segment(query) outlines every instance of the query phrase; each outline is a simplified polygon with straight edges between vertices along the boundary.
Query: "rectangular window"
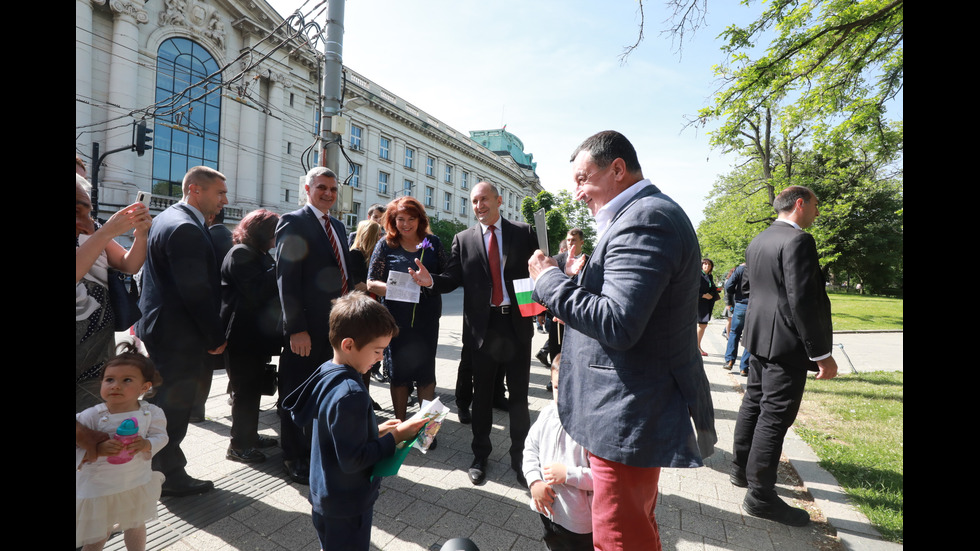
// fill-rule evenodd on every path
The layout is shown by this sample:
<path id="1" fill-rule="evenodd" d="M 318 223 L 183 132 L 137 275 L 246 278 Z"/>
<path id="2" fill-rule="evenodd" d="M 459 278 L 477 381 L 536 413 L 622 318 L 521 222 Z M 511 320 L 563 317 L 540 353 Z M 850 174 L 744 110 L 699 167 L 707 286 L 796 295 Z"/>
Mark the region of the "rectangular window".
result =
<path id="1" fill-rule="evenodd" d="M 353 150 L 358 151 L 362 149 L 362 135 L 363 129 L 360 127 L 352 124 L 350 131 L 350 148 Z"/>
<path id="2" fill-rule="evenodd" d="M 465 216 L 467 213 L 468 206 L 467 202 L 467 198 L 463 197 L 459 197 L 459 214 Z"/>
<path id="3" fill-rule="evenodd" d="M 405 149 L 405 154 L 404 167 L 410 169 L 414 169 L 414 149 L 407 147 Z"/>
<path id="4" fill-rule="evenodd" d="M 352 212 L 345 214 L 345 225 L 350 229 L 356 229 L 359 220 L 360 202 L 352 202 Z"/>
<path id="5" fill-rule="evenodd" d="M 447 164 L 445 168 L 445 182 L 451 184 L 452 182 L 453 166 L 448 164 Z"/>
<path id="6" fill-rule="evenodd" d="M 403 195 L 407 196 L 411 196 L 412 195 L 412 191 L 413 183 L 411 180 L 405 179 L 403 183 Z"/>
<path id="7" fill-rule="evenodd" d="M 387 138 L 381 137 L 379 147 L 379 156 L 381 159 L 390 160 L 389 154 L 390 144 L 390 140 Z"/>
<path id="8" fill-rule="evenodd" d="M 468 181 L 468 174 L 466 171 L 462 171 L 461 174 L 461 181 L 460 179 L 461 187 L 463 190 L 467 189 Z"/>
<path id="9" fill-rule="evenodd" d="M 351 187 L 360 189 L 360 173 L 361 165 L 354 163 L 350 163 L 350 175 L 352 176 L 350 182 Z"/>
<path id="10" fill-rule="evenodd" d="M 434 188 L 426 185 L 425 196 L 425 206 L 429 207 L 433 207 L 433 202 Z"/>
<path id="11" fill-rule="evenodd" d="M 387 195 L 389 193 L 388 188 L 389 174 L 385 172 L 379 171 L 378 176 L 378 193 L 383 195 Z"/>
<path id="12" fill-rule="evenodd" d="M 426 175 L 430 177 L 434 177 L 435 163 L 435 159 L 432 157 L 427 157 L 426 164 Z"/>
<path id="13" fill-rule="evenodd" d="M 444 195 L 444 210 L 451 212 L 452 204 L 452 194 L 449 192 L 445 192 Z"/>

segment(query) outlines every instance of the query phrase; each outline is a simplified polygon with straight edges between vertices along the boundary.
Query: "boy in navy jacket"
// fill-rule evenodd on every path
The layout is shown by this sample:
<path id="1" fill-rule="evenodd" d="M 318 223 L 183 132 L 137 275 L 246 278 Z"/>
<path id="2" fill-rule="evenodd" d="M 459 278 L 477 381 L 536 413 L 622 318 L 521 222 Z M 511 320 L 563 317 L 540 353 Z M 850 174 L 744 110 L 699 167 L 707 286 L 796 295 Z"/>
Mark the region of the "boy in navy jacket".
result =
<path id="1" fill-rule="evenodd" d="M 310 465 L 310 495 L 313 522 L 323 549 L 369 549 L 374 503 L 379 496 L 380 478 L 371 480 L 372 467 L 381 459 L 394 454 L 396 443 L 413 438 L 427 419 L 403 422 L 392 420 L 377 424 L 370 396 L 361 378 L 380 359 L 385 348 L 398 331 L 395 321 L 383 305 L 361 292 L 354 292 L 334 300 L 330 316 L 330 340 L 334 357 L 325 363 L 303 384 L 283 400 L 283 408 L 289 411 L 294 422 L 301 426 L 313 422 L 313 442 Z"/>

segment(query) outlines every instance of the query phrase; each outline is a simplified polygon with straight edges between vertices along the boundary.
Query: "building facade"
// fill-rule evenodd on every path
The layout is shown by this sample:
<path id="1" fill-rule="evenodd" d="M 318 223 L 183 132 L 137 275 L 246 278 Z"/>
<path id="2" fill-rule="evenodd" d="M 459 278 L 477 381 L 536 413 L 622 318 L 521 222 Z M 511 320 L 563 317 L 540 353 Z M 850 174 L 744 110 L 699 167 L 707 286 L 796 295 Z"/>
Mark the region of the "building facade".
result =
<path id="1" fill-rule="evenodd" d="M 180 198 L 180 181 L 188 167 L 208 165 L 226 174 L 230 186 L 226 223 L 235 224 L 246 213 L 260 207 L 283 213 L 306 201 L 301 186 L 303 174 L 320 160 L 317 142 L 322 55 L 307 45 L 265 1 L 139 0 L 76 0 L 76 152 L 91 165 L 94 142 L 102 153 L 123 149 L 106 157 L 98 175 L 102 217 L 135 200 L 137 190 L 152 191 L 151 211 L 155 214 Z M 351 201 L 340 215 L 351 230 L 371 206 L 409 193 L 424 203 L 431 218 L 458 220 L 469 226 L 475 221 L 468 203 L 469 190 L 482 179 L 494 183 L 504 196 L 503 213 L 506 218 L 520 218 L 520 200 L 542 190 L 531 159 L 517 138 L 503 129 L 462 134 L 351 69 L 345 67 L 344 166 L 332 167 L 351 187 Z M 126 149 L 134 140 L 134 123 L 143 120 L 153 129 L 151 148 L 142 157 Z"/>

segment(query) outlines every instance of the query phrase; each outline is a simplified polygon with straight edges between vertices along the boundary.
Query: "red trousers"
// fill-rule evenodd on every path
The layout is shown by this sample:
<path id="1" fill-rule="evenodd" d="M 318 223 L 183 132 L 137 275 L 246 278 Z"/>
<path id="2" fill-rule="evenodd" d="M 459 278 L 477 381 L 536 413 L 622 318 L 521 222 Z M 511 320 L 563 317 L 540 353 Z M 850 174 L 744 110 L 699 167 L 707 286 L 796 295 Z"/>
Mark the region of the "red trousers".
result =
<path id="1" fill-rule="evenodd" d="M 655 551 L 661 551 L 660 535 L 654 513 L 657 499 L 660 468 L 633 467 L 611 461 L 589 454 L 590 466 L 592 472 L 594 493 L 592 506 L 593 540 L 596 551 L 629 551 L 641 549 Z"/>

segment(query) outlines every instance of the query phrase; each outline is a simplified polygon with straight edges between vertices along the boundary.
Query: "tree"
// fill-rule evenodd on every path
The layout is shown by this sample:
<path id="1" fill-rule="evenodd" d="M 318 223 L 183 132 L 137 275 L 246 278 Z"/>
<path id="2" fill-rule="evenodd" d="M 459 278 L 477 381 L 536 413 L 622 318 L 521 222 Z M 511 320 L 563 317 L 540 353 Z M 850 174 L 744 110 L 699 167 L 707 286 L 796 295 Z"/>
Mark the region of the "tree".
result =
<path id="1" fill-rule="evenodd" d="M 766 228 L 768 224 L 756 223 L 774 218 L 774 214 L 767 194 L 754 192 L 757 182 L 761 180 L 761 169 L 758 163 L 750 163 L 734 170 L 727 175 L 719 177 L 707 199 L 707 203 L 704 210 L 704 218 L 697 228 L 697 233 L 703 256 L 712 259 L 717 273 L 722 273 L 744 261 L 745 250 L 753 238 Z"/>
<path id="2" fill-rule="evenodd" d="M 562 189 L 556 196 L 557 210 L 561 212 L 567 222 L 568 229 L 577 228 L 582 229 L 584 237 L 583 251 L 587 254 L 591 255 L 595 246 L 596 234 L 596 230 L 592 214 L 585 203 L 574 199 L 570 191 Z"/>
<path id="3" fill-rule="evenodd" d="M 557 254 L 561 241 L 566 235 L 569 228 L 563 214 L 555 208 L 555 198 L 549 191 L 541 191 L 535 198 L 525 197 L 521 204 L 521 211 L 526 222 L 536 229 L 534 218 L 534 213 L 542 208 L 545 212 L 545 220 L 549 245 L 551 254 Z"/>
<path id="4" fill-rule="evenodd" d="M 820 214 L 810 231 L 815 238 L 824 270 L 833 277 L 855 280 L 870 292 L 885 294 L 901 294 L 903 286 L 903 192 L 901 176 L 887 159 L 880 156 L 868 139 L 816 143 L 814 149 L 793 152 L 791 162 L 780 164 L 768 179 L 763 176 L 763 167 L 758 159 L 740 166 L 716 182 L 704 212 L 705 217 L 697 229 L 703 253 L 721 267 L 730 267 L 742 261 L 747 244 L 768 225 L 763 223 L 776 217 L 767 193 L 758 193 L 771 185 L 778 191 L 789 185 L 807 185 L 820 199 Z M 769 184 L 760 188 L 760 180 Z"/>
<path id="5" fill-rule="evenodd" d="M 728 58 L 715 69 L 723 85 L 714 95 L 714 104 L 701 110 L 695 123 L 705 124 L 712 119 L 722 120 L 722 126 L 712 134 L 717 144 L 724 144 L 741 131 L 746 123 L 764 109 L 786 103 L 783 113 L 786 122 L 798 126 L 810 124 L 815 135 L 845 139 L 856 136 L 871 138 L 874 146 L 888 154 L 897 145 L 890 140 L 892 124 L 886 117 L 887 105 L 903 89 L 903 30 L 904 16 L 902 0 L 814 0 L 810 2 L 791 0 L 771 0 L 757 19 L 745 27 L 730 25 L 721 35 L 726 41 L 723 50 Z M 775 34 L 763 56 L 753 60 L 750 53 L 759 41 L 768 39 Z M 743 0 L 745 6 L 754 0 Z"/>
<path id="6" fill-rule="evenodd" d="M 468 227 L 457 219 L 450 220 L 434 219 L 430 219 L 430 231 L 438 237 L 442 243 L 444 250 L 448 256 L 451 252 L 451 247 L 454 236 Z"/>

